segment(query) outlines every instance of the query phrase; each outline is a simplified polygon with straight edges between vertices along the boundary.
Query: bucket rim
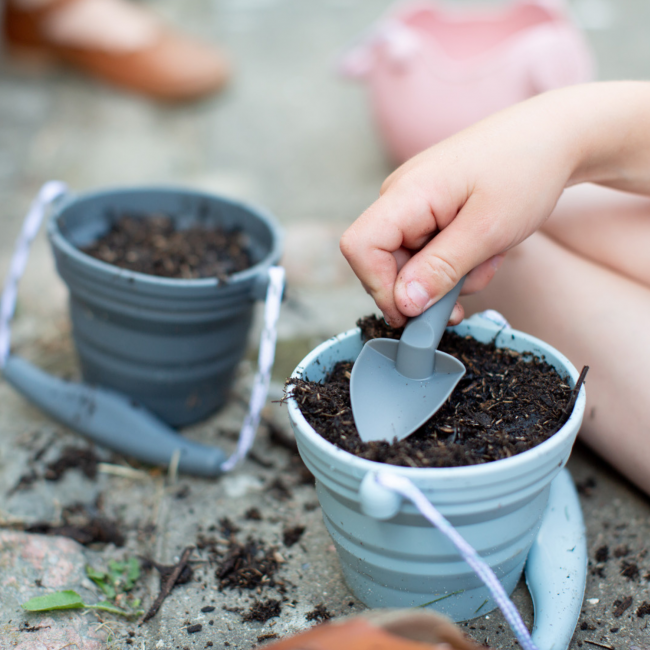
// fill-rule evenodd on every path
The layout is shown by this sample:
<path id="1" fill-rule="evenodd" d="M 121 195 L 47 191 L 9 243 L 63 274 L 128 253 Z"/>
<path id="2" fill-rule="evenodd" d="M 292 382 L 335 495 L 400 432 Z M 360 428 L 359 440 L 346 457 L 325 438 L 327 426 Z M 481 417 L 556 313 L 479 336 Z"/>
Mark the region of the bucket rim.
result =
<path id="1" fill-rule="evenodd" d="M 189 187 L 162 185 L 148 185 L 118 186 L 78 193 L 68 193 L 55 203 L 47 224 L 47 232 L 52 246 L 77 263 L 87 267 L 98 273 L 114 278 L 117 274 L 126 281 L 135 280 L 141 285 L 151 285 L 180 289 L 187 287 L 198 289 L 230 285 L 254 280 L 267 271 L 269 267 L 278 263 L 281 257 L 284 237 L 282 228 L 277 219 L 269 210 L 254 203 Z M 227 283 L 223 283 L 215 277 L 186 279 L 182 278 L 168 278 L 122 268 L 97 259 L 83 252 L 66 238 L 59 225 L 59 220 L 65 211 L 73 205 L 83 202 L 119 194 L 142 194 L 151 193 L 183 195 L 215 201 L 246 210 L 266 226 L 271 234 L 272 242 L 271 249 L 262 259 L 248 269 L 229 275 Z"/>

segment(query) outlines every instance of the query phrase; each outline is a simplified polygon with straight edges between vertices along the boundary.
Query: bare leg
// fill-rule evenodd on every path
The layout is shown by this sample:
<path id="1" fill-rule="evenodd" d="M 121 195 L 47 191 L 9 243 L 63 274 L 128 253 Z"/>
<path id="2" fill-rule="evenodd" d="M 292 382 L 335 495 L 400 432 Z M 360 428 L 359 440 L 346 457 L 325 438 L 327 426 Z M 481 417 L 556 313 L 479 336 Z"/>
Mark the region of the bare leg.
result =
<path id="1" fill-rule="evenodd" d="M 552 215 L 541 231 L 565 247 L 591 260 L 640 282 L 650 287 L 650 256 L 648 252 L 650 244 L 650 198 L 622 192 L 590 184 L 582 184 L 565 191 Z"/>
<path id="2" fill-rule="evenodd" d="M 648 374 L 650 361 L 650 287 L 612 270 L 613 262 L 605 266 L 578 254 L 542 233 L 534 235 L 508 254 L 501 269 L 485 291 L 463 299 L 467 314 L 490 307 L 501 311 L 516 328 L 530 333 L 550 343 L 566 354 L 579 370 L 584 364 L 590 366 L 587 384 L 587 412 L 581 432 L 582 439 L 644 490 L 650 494 L 650 406 Z"/>

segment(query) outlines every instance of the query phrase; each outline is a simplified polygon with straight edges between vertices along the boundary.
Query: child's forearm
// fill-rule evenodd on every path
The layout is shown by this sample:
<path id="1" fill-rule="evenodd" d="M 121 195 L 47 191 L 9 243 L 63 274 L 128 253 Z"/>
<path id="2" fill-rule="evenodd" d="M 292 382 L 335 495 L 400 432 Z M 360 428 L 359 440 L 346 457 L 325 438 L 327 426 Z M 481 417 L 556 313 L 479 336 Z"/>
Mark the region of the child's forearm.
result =
<path id="1" fill-rule="evenodd" d="M 633 192 L 650 194 L 650 82 L 608 82 L 576 86 L 549 92 L 498 113 L 419 154 L 394 172 L 383 184 L 381 197 L 350 227 L 341 240 L 341 250 L 390 323 L 397 326 L 431 306 L 468 273 L 463 292 L 470 293 L 484 288 L 493 276 L 504 253 L 542 227 L 566 185 L 589 181 Z"/>
<path id="2" fill-rule="evenodd" d="M 591 84 L 559 90 L 566 115 L 563 119 L 569 129 L 577 134 L 573 142 L 575 161 L 575 167 L 568 184 L 589 181 L 631 192 L 650 194 L 650 82 L 623 81 Z M 548 93 L 549 100 L 556 93 Z"/>

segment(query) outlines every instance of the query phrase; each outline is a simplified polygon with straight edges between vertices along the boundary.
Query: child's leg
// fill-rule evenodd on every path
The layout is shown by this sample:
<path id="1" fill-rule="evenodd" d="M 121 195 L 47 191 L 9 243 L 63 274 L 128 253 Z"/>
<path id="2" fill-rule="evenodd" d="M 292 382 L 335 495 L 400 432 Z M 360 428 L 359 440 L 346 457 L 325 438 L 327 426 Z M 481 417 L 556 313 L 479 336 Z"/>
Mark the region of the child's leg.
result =
<path id="1" fill-rule="evenodd" d="M 485 291 L 463 299 L 467 314 L 490 307 L 501 311 L 515 328 L 528 332 L 552 344 L 569 357 L 578 370 L 584 365 L 590 366 L 587 382 L 587 409 L 581 435 L 586 442 L 645 491 L 650 493 L 650 329 L 650 288 L 559 244 L 547 235 L 538 233 L 508 253 L 502 267 Z"/>
<path id="2" fill-rule="evenodd" d="M 625 193 L 590 184 L 583 184 L 566 190 L 553 213 L 541 230 L 565 247 L 593 261 L 617 271 L 650 287 L 650 256 L 648 252 L 650 241 L 650 198 Z"/>

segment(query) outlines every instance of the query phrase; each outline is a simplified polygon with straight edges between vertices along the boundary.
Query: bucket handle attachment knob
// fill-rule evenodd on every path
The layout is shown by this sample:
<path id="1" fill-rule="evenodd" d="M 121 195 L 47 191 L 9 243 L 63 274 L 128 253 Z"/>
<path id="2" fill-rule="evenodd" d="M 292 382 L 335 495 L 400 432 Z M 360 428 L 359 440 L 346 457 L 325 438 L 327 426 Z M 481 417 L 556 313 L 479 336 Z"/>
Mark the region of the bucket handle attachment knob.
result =
<path id="1" fill-rule="evenodd" d="M 402 496 L 395 491 L 380 484 L 377 480 L 377 474 L 373 472 L 368 472 L 362 480 L 359 490 L 359 496 L 363 513 L 375 519 L 382 520 L 387 520 L 392 518 L 399 512 L 402 502 Z"/>

